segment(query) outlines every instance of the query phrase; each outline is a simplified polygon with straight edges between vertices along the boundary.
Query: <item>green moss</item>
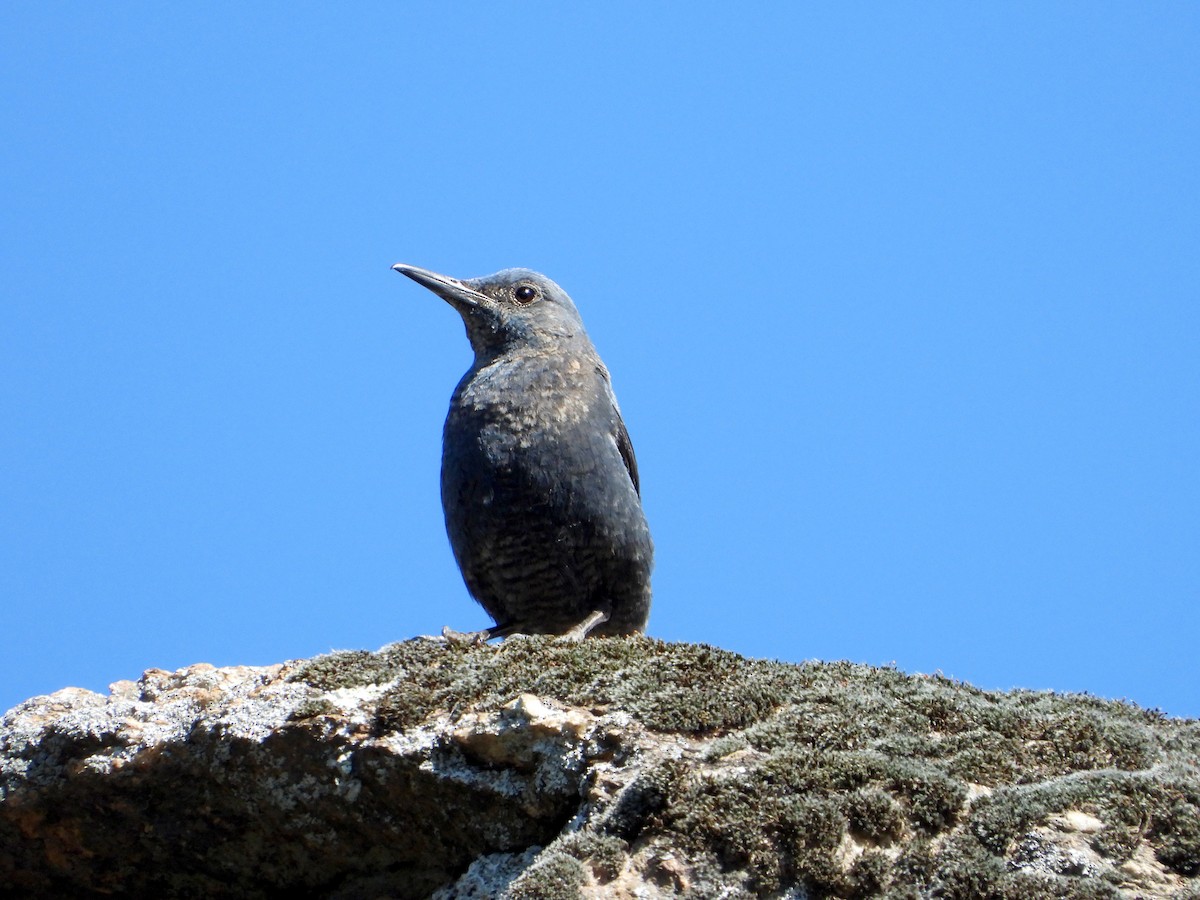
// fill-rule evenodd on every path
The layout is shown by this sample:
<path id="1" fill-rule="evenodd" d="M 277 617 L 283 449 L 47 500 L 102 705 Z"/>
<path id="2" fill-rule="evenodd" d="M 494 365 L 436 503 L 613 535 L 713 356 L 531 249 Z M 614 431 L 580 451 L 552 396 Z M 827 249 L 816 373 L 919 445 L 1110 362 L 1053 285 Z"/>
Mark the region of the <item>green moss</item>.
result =
<path id="1" fill-rule="evenodd" d="M 928 833 L 936 834 L 954 823 L 966 799 L 966 787 L 944 772 L 930 766 L 920 766 L 894 760 L 888 767 L 888 787 L 908 802 L 910 819 L 917 828 Z"/>
<path id="2" fill-rule="evenodd" d="M 619 708 L 656 733 L 715 737 L 699 756 L 651 765 L 606 808 L 595 811 L 583 830 L 560 839 L 513 885 L 514 897 L 576 897 L 589 871 L 599 883 L 617 876 L 633 848 L 656 839 L 683 850 L 694 872 L 713 874 L 692 893 L 734 897 L 743 888 L 762 896 L 799 886 L 822 897 L 967 898 L 1070 897 L 1091 900 L 1116 896 L 1113 885 L 1096 878 L 1058 878 L 1009 869 L 1004 862 L 1014 841 L 1067 809 L 1088 812 L 1105 824 L 1091 845 L 1115 867 L 1148 841 L 1160 861 L 1184 878 L 1200 874 L 1200 724 L 1168 720 L 1156 712 L 1091 697 L 1029 692 L 991 693 L 938 676 L 918 676 L 843 662 L 794 665 L 747 659 L 709 646 L 665 643 L 642 637 L 592 639 L 578 643 L 537 637 L 509 639 L 499 646 L 458 646 L 428 639 L 396 644 L 377 654 L 350 652 L 315 659 L 291 676 L 324 691 L 373 683 L 388 686 L 378 704 L 376 725 L 381 733 L 410 729 L 437 713 L 496 709 L 523 692 L 600 712 Z M 995 791 L 968 806 L 968 784 L 991 786 Z M 866 848 L 851 865 L 845 861 L 849 839 Z M 319 715 L 317 700 L 300 708 Z"/>
<path id="3" fill-rule="evenodd" d="M 891 859 L 880 851 L 867 851 L 855 861 L 847 875 L 848 895 L 852 898 L 878 897 L 891 883 L 894 866 Z"/>
<path id="4" fill-rule="evenodd" d="M 1035 739 L 1033 756 L 1039 771 L 1048 774 L 1060 774 L 1077 771 L 1114 768 L 1128 770 L 1146 768 L 1154 763 L 1156 755 L 1149 737 L 1128 724 L 1091 711 L 1074 711 L 1048 718 L 1041 723 L 1042 729 Z"/>
<path id="5" fill-rule="evenodd" d="M 325 690 L 368 684 L 395 683 L 380 705 L 380 727 L 384 730 L 409 728 L 437 709 L 494 708 L 525 691 L 576 705 L 595 707 L 619 705 L 654 730 L 697 734 L 720 732 L 745 726 L 765 718 L 788 699 L 802 682 L 799 668 L 779 663 L 751 660 L 704 645 L 672 645 L 641 637 L 596 639 L 575 643 L 543 637 L 509 639 L 499 646 L 456 646 L 423 638 L 391 646 L 380 653 L 345 652 L 317 658 L 290 676 Z"/>
<path id="6" fill-rule="evenodd" d="M 619 875 L 630 848 L 626 842 L 612 835 L 586 831 L 572 834 L 561 839 L 553 845 L 555 850 L 562 852 L 584 863 L 601 883 L 610 881 Z"/>
<path id="7" fill-rule="evenodd" d="M 931 863 L 934 870 L 930 879 L 930 894 L 946 900 L 1009 900 L 1003 885 L 1005 871 L 1001 861 L 985 851 L 975 842 L 968 840 L 950 841 Z"/>
<path id="8" fill-rule="evenodd" d="M 856 890 L 854 884 L 880 881 L 867 869 L 858 876 L 843 872 L 837 852 L 846 833 L 881 844 L 893 842 L 908 830 L 936 835 L 955 822 L 967 794 L 964 786 L 933 766 L 919 761 L 898 760 L 873 752 L 822 752 L 807 750 L 784 750 L 750 762 L 739 776 L 705 776 L 681 781 L 666 811 L 670 828 L 696 849 L 713 852 L 725 866 L 748 868 L 761 890 L 776 890 L 787 884 L 803 883 L 841 895 Z M 879 867 L 875 857 L 867 866 Z"/>
<path id="9" fill-rule="evenodd" d="M 778 823 L 782 856 L 784 884 L 805 883 L 823 892 L 844 893 L 847 883 L 836 854 L 849 825 L 832 797 L 825 796 L 794 796 L 781 803 Z M 775 888 L 779 884 L 771 883 L 770 887 Z"/>
<path id="10" fill-rule="evenodd" d="M 661 826 L 661 815 L 687 772 L 687 765 L 680 760 L 670 759 L 651 766 L 640 773 L 621 793 L 619 797 L 593 824 L 602 833 L 616 836 L 628 842 L 635 841 L 647 826 Z"/>
<path id="11" fill-rule="evenodd" d="M 841 804 L 841 809 L 847 820 L 852 833 L 857 837 L 880 844 L 891 844 L 903 834 L 905 827 L 905 816 L 903 810 L 891 794 L 877 787 L 858 789 L 846 795 Z"/>
<path id="12" fill-rule="evenodd" d="M 1180 875 L 1189 876 L 1200 875 L 1200 810 L 1194 797 L 1167 800 L 1162 810 L 1155 813 L 1150 834 L 1157 858 L 1164 864 Z"/>
<path id="13" fill-rule="evenodd" d="M 1128 860 L 1139 847 L 1144 836 L 1143 829 L 1136 827 L 1116 825 L 1103 828 L 1089 843 L 1098 854 L 1110 860 L 1113 864 L 1118 865 Z"/>
<path id="14" fill-rule="evenodd" d="M 1196 802 L 1198 787 L 1195 776 L 1150 776 L 1111 772 L 1089 773 L 1034 786 L 1008 788 L 979 803 L 970 828 L 982 846 L 999 855 L 1013 839 L 1057 813 L 1073 808 L 1087 810 L 1108 825 L 1091 842 L 1093 848 L 1116 866 L 1128 858 L 1146 836 L 1160 861 L 1182 876 L 1200 875 L 1200 811 Z"/>
<path id="15" fill-rule="evenodd" d="M 512 900 L 578 900 L 582 895 L 581 890 L 585 877 L 582 865 L 577 859 L 562 853 L 549 853 L 542 856 L 509 887 L 507 896 Z"/>
<path id="16" fill-rule="evenodd" d="M 928 889 L 935 877 L 937 868 L 937 856 L 929 839 L 918 835 L 914 840 L 906 845 L 894 862 L 891 873 L 892 884 L 886 895 L 891 900 L 914 900 L 928 895 Z"/>
<path id="17" fill-rule="evenodd" d="M 290 676 L 290 680 L 306 682 L 322 690 L 333 690 L 386 682 L 393 678 L 395 673 L 387 654 L 364 651 L 340 651 L 309 660 Z"/>
<path id="18" fill-rule="evenodd" d="M 962 835 L 957 839 L 950 841 L 935 860 L 935 871 L 923 896 L 930 895 L 947 900 L 1073 900 L 1120 900 L 1125 896 L 1120 890 L 1100 879 L 1064 878 L 1008 870 L 1001 860 L 991 855 L 968 835 Z"/>
<path id="19" fill-rule="evenodd" d="M 334 713 L 337 708 L 333 703 L 326 699 L 318 697 L 301 702 L 288 716 L 289 720 L 296 721 Z"/>

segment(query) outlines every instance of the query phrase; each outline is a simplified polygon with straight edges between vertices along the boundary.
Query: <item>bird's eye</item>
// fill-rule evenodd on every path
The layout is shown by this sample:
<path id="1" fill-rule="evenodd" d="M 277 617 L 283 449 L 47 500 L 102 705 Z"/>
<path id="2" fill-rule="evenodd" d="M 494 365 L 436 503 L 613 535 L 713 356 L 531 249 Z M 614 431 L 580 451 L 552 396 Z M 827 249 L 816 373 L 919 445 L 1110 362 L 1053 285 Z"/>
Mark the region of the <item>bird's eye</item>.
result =
<path id="1" fill-rule="evenodd" d="M 514 292 L 514 298 L 520 303 L 527 304 L 533 301 L 538 295 L 537 289 L 529 285 L 519 285 Z"/>

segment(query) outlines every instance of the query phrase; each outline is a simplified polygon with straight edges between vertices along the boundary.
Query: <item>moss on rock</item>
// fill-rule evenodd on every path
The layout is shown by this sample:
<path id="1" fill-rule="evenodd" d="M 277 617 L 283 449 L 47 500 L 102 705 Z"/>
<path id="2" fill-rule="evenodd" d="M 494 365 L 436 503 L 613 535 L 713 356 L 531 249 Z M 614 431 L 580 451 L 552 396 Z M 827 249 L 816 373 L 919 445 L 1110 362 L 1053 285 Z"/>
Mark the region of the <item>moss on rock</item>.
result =
<path id="1" fill-rule="evenodd" d="M 593 810 L 579 830 L 558 839 L 512 887 L 511 897 L 575 897 L 584 883 L 604 884 L 654 841 L 682 849 L 698 882 L 687 889 L 697 897 L 720 881 L 712 896 L 773 895 L 795 889 L 814 897 L 1108 898 L 1122 896 L 1120 866 L 1145 846 L 1182 891 L 1200 871 L 1200 727 L 1122 702 L 1030 691 L 988 692 L 944 678 L 839 662 L 796 665 L 749 659 L 710 646 L 666 643 L 642 637 L 595 639 L 577 643 L 537 637 L 509 639 L 499 646 L 457 646 L 427 639 L 393 645 L 376 654 L 346 653 L 315 659 L 290 676 L 322 690 L 384 684 L 375 715 L 380 734 L 414 728 L 438 713 L 496 710 L 523 692 L 601 713 L 620 710 L 652 733 L 679 740 L 684 755 L 648 765 L 607 808 Z M 1092 833 L 1065 837 L 1057 823 L 1067 814 L 1085 815 L 1100 823 Z"/>
<path id="2" fill-rule="evenodd" d="M 378 709 L 382 730 L 410 728 L 438 710 L 496 708 L 522 692 L 552 697 L 571 705 L 590 707 L 619 706 L 656 731 L 702 734 L 738 729 L 766 718 L 803 685 L 802 669 L 782 663 L 750 659 L 705 645 L 671 644 L 643 637 L 593 639 L 575 644 L 546 637 L 516 637 L 498 646 L 458 645 L 423 638 L 389 646 L 375 655 L 351 650 L 320 657 L 303 665 L 290 677 L 326 690 L 373 684 L 392 684 Z"/>

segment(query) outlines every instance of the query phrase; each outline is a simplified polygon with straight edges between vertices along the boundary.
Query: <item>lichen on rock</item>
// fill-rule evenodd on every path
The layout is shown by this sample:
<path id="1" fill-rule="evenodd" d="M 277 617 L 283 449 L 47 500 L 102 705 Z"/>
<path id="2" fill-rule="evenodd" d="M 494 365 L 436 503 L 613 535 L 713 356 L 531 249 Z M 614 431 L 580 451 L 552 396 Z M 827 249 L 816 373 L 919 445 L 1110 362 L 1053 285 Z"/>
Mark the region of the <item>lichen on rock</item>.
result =
<path id="1" fill-rule="evenodd" d="M 107 696 L 71 688 L 21 704 L 0 720 L 0 897 L 109 896 L 499 898 L 688 897 L 1184 898 L 1200 896 L 1200 724 L 1093 697 L 1031 692 L 986 692 L 948 679 L 838 662 L 795 665 L 745 658 L 716 648 L 633 637 L 572 641 L 517 637 L 496 646 L 464 646 L 428 638 L 260 668 L 195 666 L 115 684 Z"/>

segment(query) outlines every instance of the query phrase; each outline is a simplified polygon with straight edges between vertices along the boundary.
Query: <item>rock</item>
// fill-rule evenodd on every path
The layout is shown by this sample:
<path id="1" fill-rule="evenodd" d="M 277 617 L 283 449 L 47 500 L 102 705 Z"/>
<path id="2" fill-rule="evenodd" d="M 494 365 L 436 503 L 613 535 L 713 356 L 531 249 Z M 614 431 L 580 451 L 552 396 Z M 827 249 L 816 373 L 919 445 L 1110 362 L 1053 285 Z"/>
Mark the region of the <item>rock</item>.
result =
<path id="1" fill-rule="evenodd" d="M 517 636 L 498 646 L 460 646 L 428 638 L 272 666 L 149 670 L 138 682 L 117 682 L 107 696 L 71 688 L 18 705 L 0 720 L 0 897 L 162 896 L 167 897 L 499 898 L 820 897 L 1194 897 L 1200 894 L 1200 724 L 1097 698 L 1028 692 L 990 693 L 944 679 L 843 663 L 785 664 L 744 658 L 715 648 L 628 637 L 573 642 Z"/>

